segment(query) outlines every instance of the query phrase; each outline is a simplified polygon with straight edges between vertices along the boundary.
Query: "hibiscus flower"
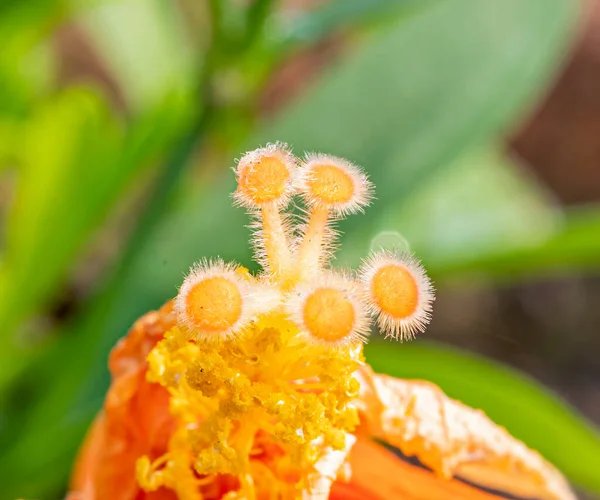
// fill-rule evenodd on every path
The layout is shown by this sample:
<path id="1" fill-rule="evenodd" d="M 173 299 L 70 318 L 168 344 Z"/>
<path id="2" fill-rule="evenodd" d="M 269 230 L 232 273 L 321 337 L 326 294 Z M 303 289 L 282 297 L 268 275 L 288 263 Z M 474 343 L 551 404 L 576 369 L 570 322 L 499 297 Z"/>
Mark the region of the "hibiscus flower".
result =
<path id="1" fill-rule="evenodd" d="M 503 493 L 523 498 L 574 499 L 564 477 L 548 462 L 497 426 L 483 414 L 446 397 L 437 387 L 424 381 L 398 379 L 373 373 L 362 354 L 373 320 L 387 337 L 406 341 L 424 329 L 429 320 L 434 296 L 431 283 L 417 259 L 400 251 L 373 252 L 355 273 L 337 271 L 330 266 L 336 234 L 330 223 L 365 208 L 372 197 L 373 187 L 359 167 L 337 157 L 313 154 L 300 161 L 283 144 L 275 144 L 247 153 L 237 164 L 235 202 L 248 209 L 253 219 L 255 254 L 264 271 L 254 277 L 243 267 L 217 260 L 204 260 L 192 267 L 173 301 L 141 318 L 112 351 L 109 364 L 113 379 L 102 411 L 95 420 L 74 469 L 69 500 L 248 499 L 492 499 Z M 297 216 L 284 212 L 295 195 L 301 197 L 306 214 L 297 225 Z"/>

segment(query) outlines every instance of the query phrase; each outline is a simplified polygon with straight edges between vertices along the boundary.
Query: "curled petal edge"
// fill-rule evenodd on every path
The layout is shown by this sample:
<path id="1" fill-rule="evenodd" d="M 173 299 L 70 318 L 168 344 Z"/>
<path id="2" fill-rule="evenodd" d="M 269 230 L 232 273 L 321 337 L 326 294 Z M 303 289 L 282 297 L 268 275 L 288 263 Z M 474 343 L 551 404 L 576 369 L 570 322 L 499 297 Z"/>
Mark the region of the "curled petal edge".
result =
<path id="1" fill-rule="evenodd" d="M 363 366 L 356 375 L 362 389 L 357 404 L 361 417 L 371 435 L 399 449 L 404 455 L 416 457 L 425 465 L 443 477 L 450 478 L 456 476 L 484 487 L 527 498 L 532 497 L 548 500 L 576 500 L 567 482 L 559 471 L 536 452 L 531 450 L 501 427 L 495 424 L 480 410 L 476 410 L 448 397 L 435 384 L 416 380 L 403 380 L 388 376 L 376 374 L 369 367 Z"/>

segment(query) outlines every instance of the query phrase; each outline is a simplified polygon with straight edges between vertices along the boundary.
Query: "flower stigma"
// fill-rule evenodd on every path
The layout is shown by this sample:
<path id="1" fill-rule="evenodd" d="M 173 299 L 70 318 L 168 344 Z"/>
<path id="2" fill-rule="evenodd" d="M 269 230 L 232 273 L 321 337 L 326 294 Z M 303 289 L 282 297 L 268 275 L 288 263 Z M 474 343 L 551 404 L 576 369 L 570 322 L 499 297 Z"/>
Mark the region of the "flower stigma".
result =
<path id="1" fill-rule="evenodd" d="M 356 402 L 361 387 L 355 373 L 364 362 L 362 351 L 373 318 L 386 336 L 405 339 L 424 329 L 430 314 L 433 292 L 427 276 L 414 257 L 386 252 L 373 252 L 356 273 L 343 273 L 331 268 L 333 240 L 332 222 L 348 214 L 365 209 L 374 191 L 364 172 L 346 160 L 325 155 L 308 155 L 303 162 L 293 156 L 286 145 L 277 143 L 245 154 L 235 169 L 238 185 L 233 197 L 236 204 L 245 207 L 253 219 L 255 257 L 264 270 L 256 276 L 234 264 L 204 260 L 192 267 L 173 302 L 177 323 L 149 353 L 147 379 L 166 388 L 170 396 L 169 410 L 177 424 L 165 455 L 139 457 L 136 468 L 137 481 L 144 490 L 172 489 L 181 500 L 259 498 L 258 492 L 270 491 L 270 498 L 318 498 L 327 498 L 330 486 L 343 469 L 359 420 Z M 294 226 L 287 209 L 295 196 L 299 196 L 306 208 L 306 219 Z"/>

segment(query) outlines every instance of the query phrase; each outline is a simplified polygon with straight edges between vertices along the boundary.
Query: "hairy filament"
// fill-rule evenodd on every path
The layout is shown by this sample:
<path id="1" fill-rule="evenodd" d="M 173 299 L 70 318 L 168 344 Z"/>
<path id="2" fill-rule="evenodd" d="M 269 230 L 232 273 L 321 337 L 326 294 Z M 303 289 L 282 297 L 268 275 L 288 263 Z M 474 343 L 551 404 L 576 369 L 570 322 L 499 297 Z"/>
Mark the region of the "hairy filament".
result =
<path id="1" fill-rule="evenodd" d="M 329 208 L 320 204 L 314 206 L 311 210 L 308 222 L 297 252 L 297 259 L 296 263 L 297 267 L 303 274 L 302 278 L 310 278 L 310 276 L 320 274 L 323 263 L 323 256 L 327 249 L 326 240 L 327 226 L 329 218 Z"/>
<path id="2" fill-rule="evenodd" d="M 262 224 L 262 240 L 265 257 L 265 261 L 268 271 L 278 277 L 287 276 L 291 271 L 292 258 L 286 231 L 281 215 L 277 207 L 270 205 L 261 208 Z"/>

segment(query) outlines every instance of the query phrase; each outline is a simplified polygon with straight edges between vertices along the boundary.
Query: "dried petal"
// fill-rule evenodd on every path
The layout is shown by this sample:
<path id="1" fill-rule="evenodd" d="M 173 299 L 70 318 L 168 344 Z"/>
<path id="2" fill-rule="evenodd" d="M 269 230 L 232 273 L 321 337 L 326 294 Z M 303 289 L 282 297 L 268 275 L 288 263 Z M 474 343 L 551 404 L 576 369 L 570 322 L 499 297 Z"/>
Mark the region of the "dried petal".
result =
<path id="1" fill-rule="evenodd" d="M 364 367 L 357 374 L 361 384 L 361 393 L 358 404 L 361 415 L 370 433 L 396 447 L 408 456 L 415 456 L 424 464 L 445 478 L 458 476 L 480 485 L 521 497 L 560 500 L 575 499 L 562 475 L 536 452 L 532 451 L 486 417 L 482 411 L 472 409 L 448 397 L 435 385 L 427 382 L 402 380 L 373 373 L 370 368 Z"/>
<path id="2" fill-rule="evenodd" d="M 350 434 L 346 434 L 346 445 L 344 449 L 338 450 L 329 447 L 315 465 L 315 472 L 308 477 L 308 487 L 303 493 L 302 498 L 306 500 L 326 500 L 330 497 L 330 493 L 332 485 L 337 478 L 347 459 L 356 440 L 354 436 Z"/>

